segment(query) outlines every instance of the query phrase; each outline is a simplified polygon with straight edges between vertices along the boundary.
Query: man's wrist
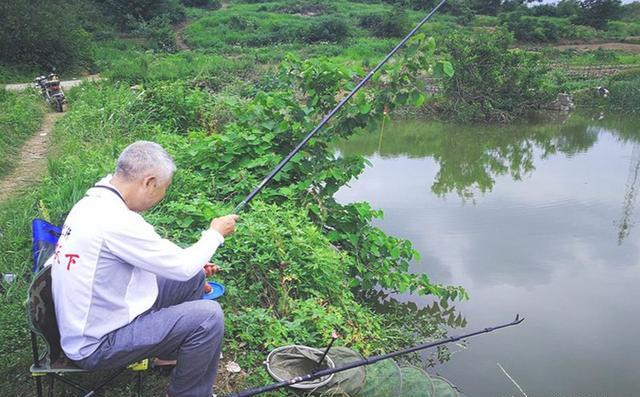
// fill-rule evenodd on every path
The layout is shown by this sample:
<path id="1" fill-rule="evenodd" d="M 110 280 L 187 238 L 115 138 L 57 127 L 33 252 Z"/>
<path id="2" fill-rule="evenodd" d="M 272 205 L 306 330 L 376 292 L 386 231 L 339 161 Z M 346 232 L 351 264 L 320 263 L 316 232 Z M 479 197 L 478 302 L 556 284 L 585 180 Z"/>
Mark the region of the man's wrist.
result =
<path id="1" fill-rule="evenodd" d="M 224 242 L 224 237 L 221 233 L 214 229 L 210 228 L 204 231 L 203 231 L 202 235 L 205 236 L 209 237 L 213 239 L 221 246 Z"/>

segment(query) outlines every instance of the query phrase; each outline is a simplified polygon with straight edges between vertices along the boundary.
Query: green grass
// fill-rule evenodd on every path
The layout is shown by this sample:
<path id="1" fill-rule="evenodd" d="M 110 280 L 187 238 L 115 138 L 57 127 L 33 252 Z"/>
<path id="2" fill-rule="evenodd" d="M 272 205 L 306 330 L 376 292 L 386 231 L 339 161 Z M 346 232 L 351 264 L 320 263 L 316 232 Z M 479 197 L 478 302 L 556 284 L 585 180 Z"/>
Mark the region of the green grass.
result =
<path id="1" fill-rule="evenodd" d="M 206 17 L 199 19 L 186 28 L 184 32 L 185 39 L 188 45 L 195 48 L 218 49 L 228 49 L 235 46 L 252 47 L 261 47 L 269 45 L 301 42 L 309 26 L 316 21 L 311 18 L 286 14 L 245 10 L 242 9 L 247 7 L 234 7 L 234 8 L 218 12 Z"/>
<path id="2" fill-rule="evenodd" d="M 194 52 L 185 52 L 172 54 L 130 51 L 125 56 L 113 58 L 103 63 L 103 76 L 115 81 L 125 81 L 132 84 L 154 81 L 173 81 L 189 79 L 203 79 L 209 81 L 215 81 L 218 87 L 233 82 L 235 78 L 247 77 L 252 71 L 255 65 L 255 60 L 250 57 L 240 57 L 232 59 L 223 56 Z"/>
<path id="3" fill-rule="evenodd" d="M 23 144 L 40 126 L 45 109 L 42 99 L 35 91 L 29 91 L 25 93 L 19 94 L 8 92 L 2 89 L 0 92 L 0 107 L 2 111 L 0 114 L 0 176 L 4 175 L 12 169 L 18 153 Z"/>
<path id="4" fill-rule="evenodd" d="M 576 67 L 587 66 L 620 65 L 640 65 L 640 53 L 632 53 L 619 50 L 612 50 L 598 49 L 591 51 L 584 51 L 573 49 L 568 49 L 562 50 L 550 47 L 542 50 L 543 56 L 551 62 Z"/>

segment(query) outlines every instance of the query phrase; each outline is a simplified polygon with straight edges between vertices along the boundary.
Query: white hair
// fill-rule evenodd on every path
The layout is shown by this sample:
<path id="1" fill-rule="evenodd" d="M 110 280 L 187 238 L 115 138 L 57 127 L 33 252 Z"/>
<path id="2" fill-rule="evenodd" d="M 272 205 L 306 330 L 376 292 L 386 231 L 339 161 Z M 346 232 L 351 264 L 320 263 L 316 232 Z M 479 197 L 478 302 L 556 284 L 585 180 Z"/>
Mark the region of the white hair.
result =
<path id="1" fill-rule="evenodd" d="M 123 177 L 128 180 L 136 180 L 151 175 L 157 176 L 159 179 L 166 180 L 171 179 L 176 169 L 176 167 L 173 159 L 162 146 L 156 143 L 148 141 L 136 141 L 125 148 L 118 158 L 115 174 Z"/>

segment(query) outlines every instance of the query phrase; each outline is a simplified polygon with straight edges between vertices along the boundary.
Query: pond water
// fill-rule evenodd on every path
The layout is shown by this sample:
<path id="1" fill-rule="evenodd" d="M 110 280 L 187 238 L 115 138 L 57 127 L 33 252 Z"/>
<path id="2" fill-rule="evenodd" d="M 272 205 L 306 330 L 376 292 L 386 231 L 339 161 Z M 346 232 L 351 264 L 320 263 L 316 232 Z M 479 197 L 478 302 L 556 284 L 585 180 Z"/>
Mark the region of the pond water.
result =
<path id="1" fill-rule="evenodd" d="M 469 325 L 450 331 L 453 335 L 512 320 L 517 312 L 527 319 L 519 326 L 470 339 L 466 346 L 452 346 L 452 360 L 428 370 L 445 376 L 469 396 L 522 396 L 514 382 L 529 396 L 637 396 L 640 392 L 640 259 L 640 232 L 636 226 L 640 213 L 636 207 L 640 178 L 640 119 L 622 116 L 573 114 L 569 117 L 506 127 L 462 126 L 433 122 L 415 121 L 387 124 L 383 132 L 361 134 L 339 145 L 341 155 L 362 154 L 372 163 L 361 176 L 335 194 L 339 202 L 367 201 L 386 214 L 377 224 L 388 233 L 411 240 L 423 258 L 411 270 L 428 274 L 434 282 L 465 286 L 471 298 L 455 305 Z M 427 305 L 431 297 L 398 297 Z"/>

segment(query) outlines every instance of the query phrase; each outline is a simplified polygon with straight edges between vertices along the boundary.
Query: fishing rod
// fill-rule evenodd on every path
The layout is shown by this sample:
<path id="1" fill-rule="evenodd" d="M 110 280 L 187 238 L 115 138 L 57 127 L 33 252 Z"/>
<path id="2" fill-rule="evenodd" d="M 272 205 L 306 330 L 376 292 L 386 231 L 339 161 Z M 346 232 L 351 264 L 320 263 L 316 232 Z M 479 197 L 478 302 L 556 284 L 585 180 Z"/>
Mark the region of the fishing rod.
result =
<path id="1" fill-rule="evenodd" d="M 370 357 L 335 368 L 329 368 L 314 372 L 306 375 L 300 376 L 262 387 L 250 389 L 223 396 L 224 397 L 247 397 L 275 390 L 287 386 L 316 379 L 333 374 L 362 366 L 370 365 L 383 360 L 450 343 L 482 334 L 489 333 L 499 329 L 518 325 L 525 320 L 516 315 L 515 319 L 511 322 L 496 326 L 486 328 L 460 336 L 454 336 L 434 342 L 420 345 L 394 352 Z"/>
<path id="2" fill-rule="evenodd" d="M 403 47 L 406 43 L 439 9 L 447 0 L 441 0 L 406 36 L 366 75 L 347 96 L 340 101 L 337 106 L 326 115 L 319 124 L 314 127 L 302 141 L 279 163 L 241 203 L 237 205 L 233 212 L 234 214 L 238 214 L 283 168 L 307 143 L 348 101 L 352 97 L 368 82 L 371 78 L 399 49 Z"/>

